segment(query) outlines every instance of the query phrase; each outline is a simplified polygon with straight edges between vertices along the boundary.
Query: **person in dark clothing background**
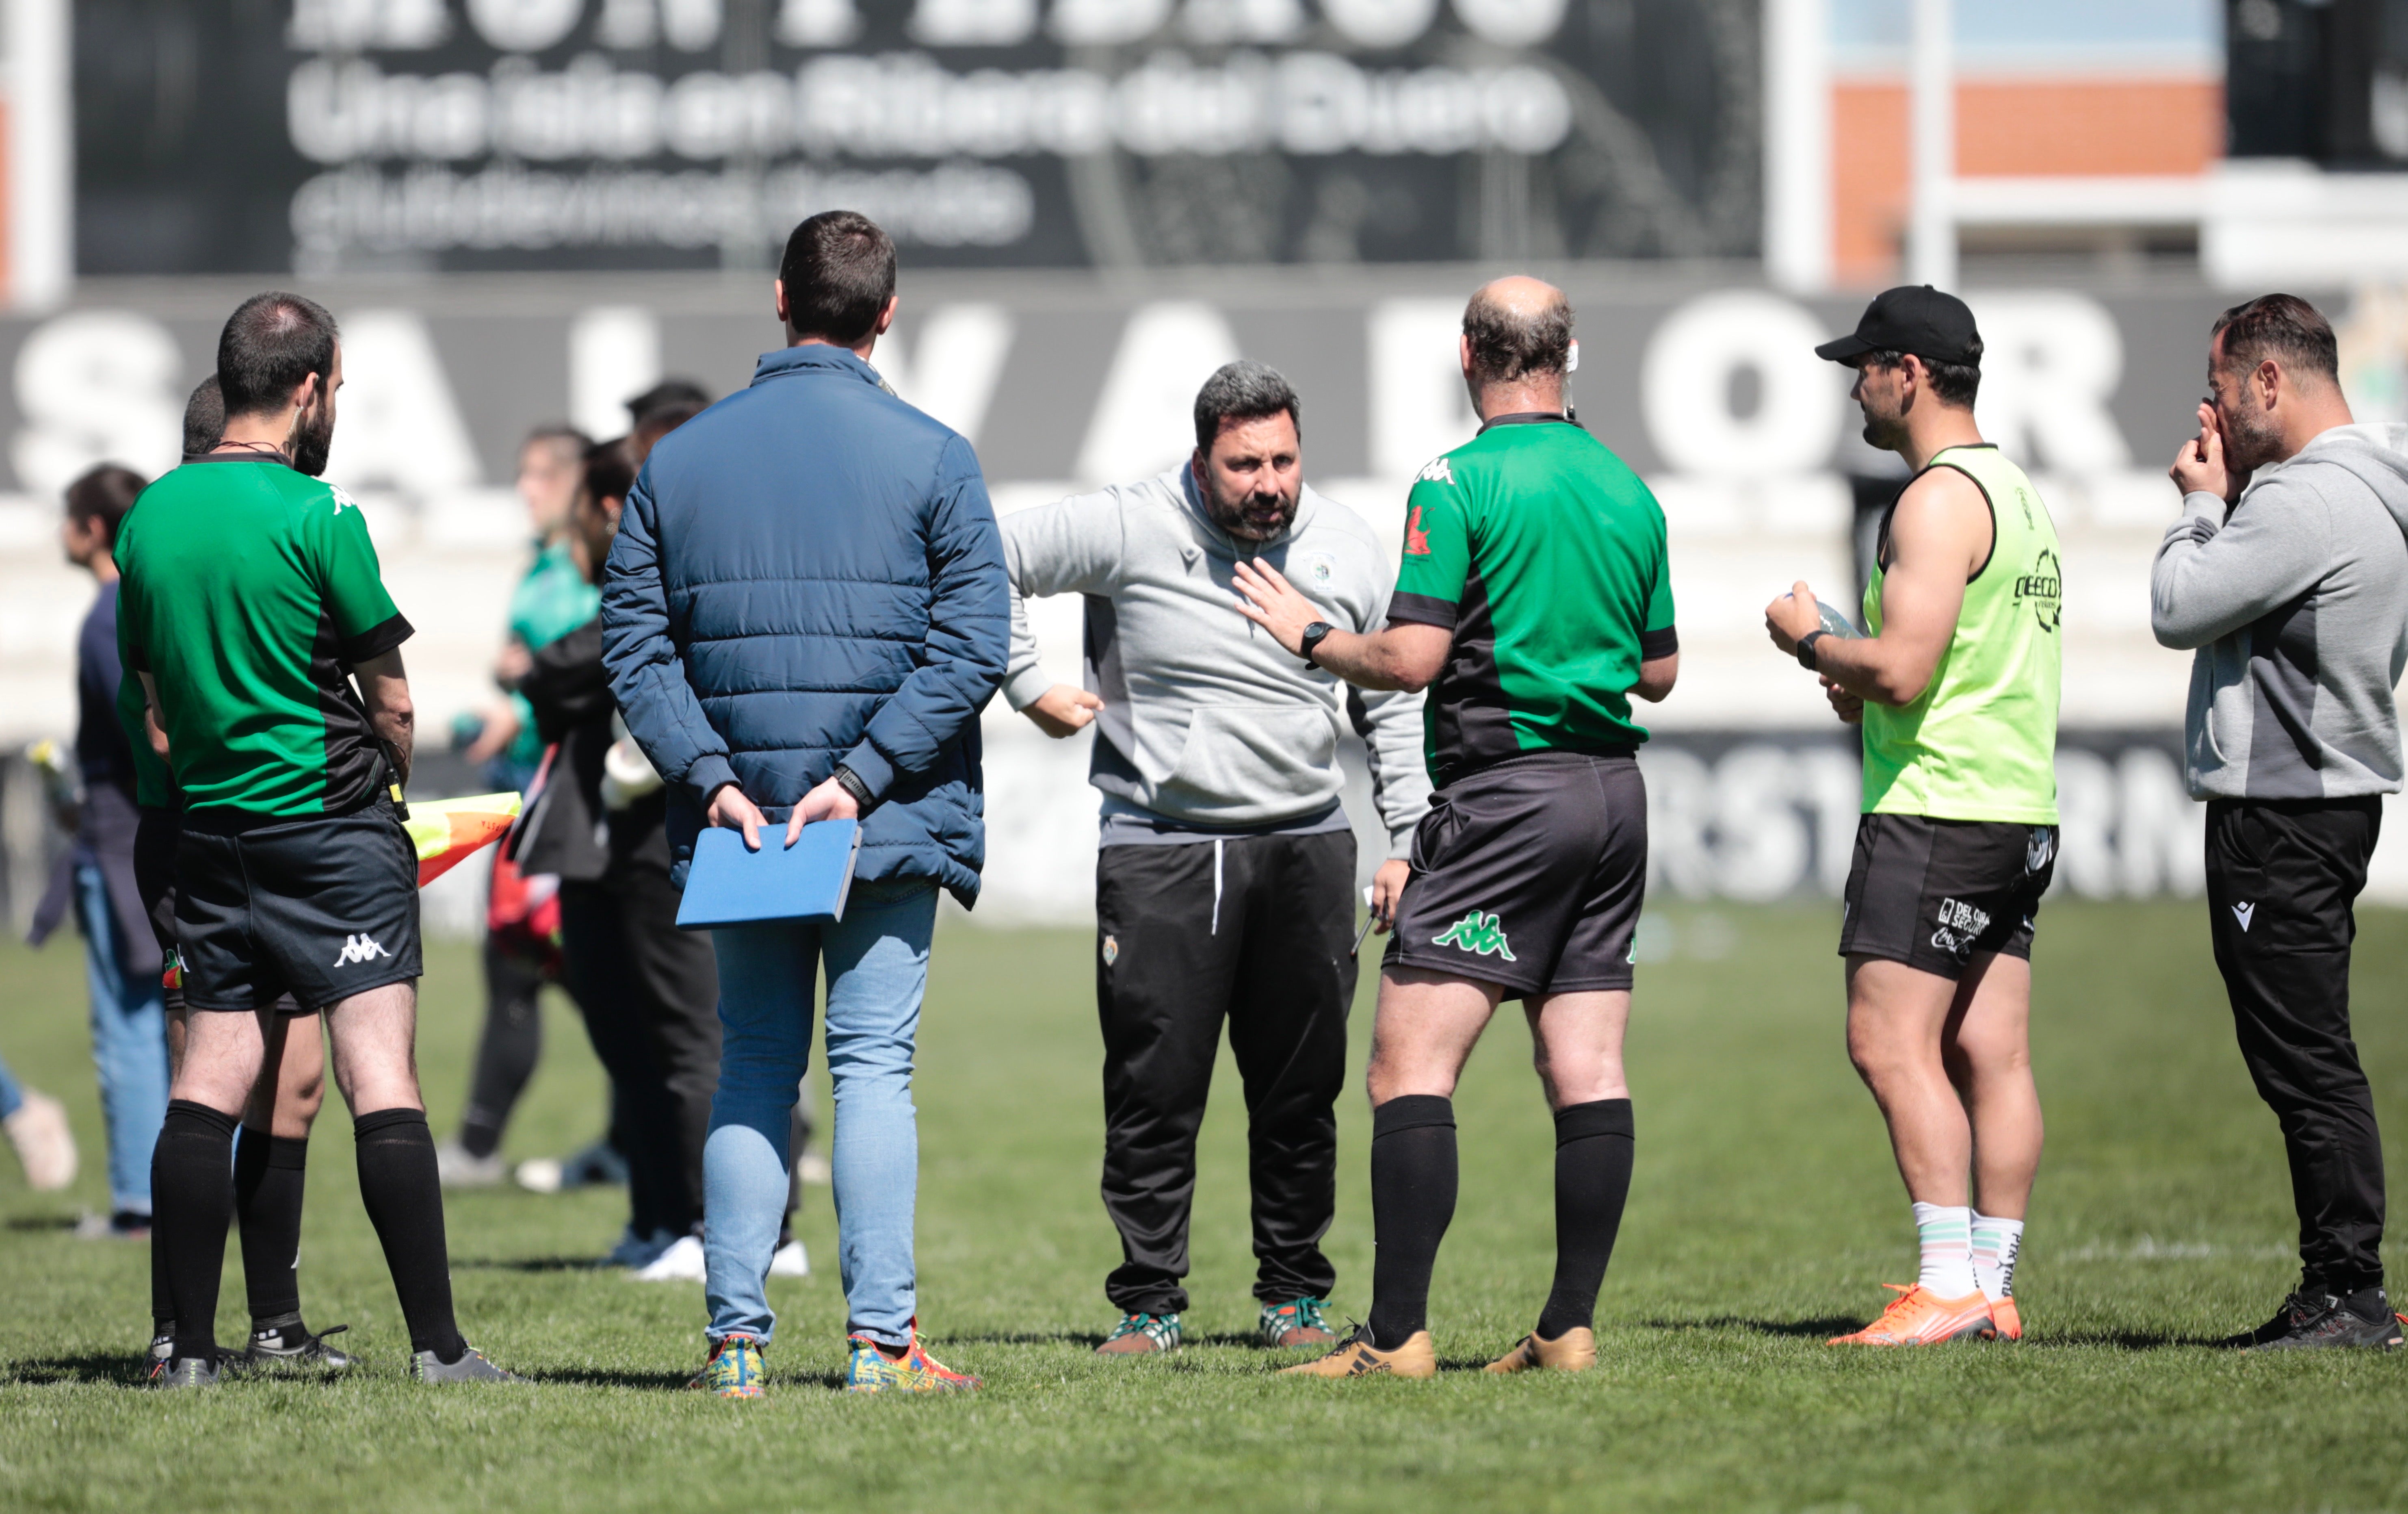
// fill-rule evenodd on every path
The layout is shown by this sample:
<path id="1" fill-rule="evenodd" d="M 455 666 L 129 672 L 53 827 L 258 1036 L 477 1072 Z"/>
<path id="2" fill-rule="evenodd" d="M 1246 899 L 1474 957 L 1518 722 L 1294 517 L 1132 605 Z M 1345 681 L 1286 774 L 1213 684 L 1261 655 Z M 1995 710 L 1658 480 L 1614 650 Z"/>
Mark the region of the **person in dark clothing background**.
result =
<path id="1" fill-rule="evenodd" d="M 79 477 L 67 488 L 61 538 L 68 561 L 94 575 L 100 589 L 78 633 L 79 720 L 74 759 L 82 797 L 62 819 L 76 838 L 36 912 L 29 939 L 38 946 L 72 911 L 86 945 L 93 1044 L 108 1138 L 109 1214 L 88 1218 L 78 1233 L 90 1237 L 142 1238 L 151 1221 L 150 1155 L 168 1103 L 169 1071 L 161 956 L 148 926 L 133 872 L 136 816 L 135 757 L 115 709 L 123 675 L 116 639 L 119 575 L 113 555 L 118 527 L 149 481 L 124 468 L 104 463 Z"/>

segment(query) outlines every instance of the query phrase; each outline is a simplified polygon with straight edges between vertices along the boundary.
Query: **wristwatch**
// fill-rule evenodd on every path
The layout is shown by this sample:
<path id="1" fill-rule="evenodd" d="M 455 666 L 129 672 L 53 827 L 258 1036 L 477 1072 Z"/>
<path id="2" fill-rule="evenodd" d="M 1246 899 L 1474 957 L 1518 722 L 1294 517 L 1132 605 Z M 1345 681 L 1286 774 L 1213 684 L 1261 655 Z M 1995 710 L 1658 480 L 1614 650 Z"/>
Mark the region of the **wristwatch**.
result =
<path id="1" fill-rule="evenodd" d="M 839 764 L 831 775 L 834 782 L 854 800 L 859 812 L 865 815 L 876 803 L 865 782 L 847 766 Z"/>
<path id="2" fill-rule="evenodd" d="M 1826 630 L 1817 628 L 1799 638 L 1796 644 L 1796 656 L 1800 666 L 1810 671 L 1819 671 L 1813 648 L 1816 642 L 1829 633 Z"/>
<path id="3" fill-rule="evenodd" d="M 1331 624 L 1322 621 L 1315 621 L 1309 624 L 1300 634 L 1299 654 L 1309 666 L 1318 666 L 1313 659 L 1318 646 L 1335 628 Z"/>

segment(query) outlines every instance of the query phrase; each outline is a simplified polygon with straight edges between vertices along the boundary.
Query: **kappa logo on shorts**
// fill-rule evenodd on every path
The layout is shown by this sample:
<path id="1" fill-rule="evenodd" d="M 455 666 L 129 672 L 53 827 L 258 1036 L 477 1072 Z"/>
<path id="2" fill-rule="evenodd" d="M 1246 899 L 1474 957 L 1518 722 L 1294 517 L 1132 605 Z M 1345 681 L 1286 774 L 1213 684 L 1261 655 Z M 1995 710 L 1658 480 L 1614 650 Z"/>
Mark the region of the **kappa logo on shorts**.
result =
<path id="1" fill-rule="evenodd" d="M 372 938 L 364 934 L 352 934 L 348 936 L 343 947 L 333 965 L 337 967 L 358 964 L 380 957 L 390 958 L 391 954 Z"/>
<path id="2" fill-rule="evenodd" d="M 1511 950 L 1499 916 L 1475 909 L 1451 926 L 1431 943 L 1438 945 L 1453 945 L 1481 956 L 1498 955 L 1507 962 L 1517 960 Z"/>
<path id="3" fill-rule="evenodd" d="M 1938 928 L 1931 938 L 1931 944 L 1954 956 L 1964 956 L 1989 924 L 1992 918 L 1987 913 L 1967 902 L 1949 898 L 1942 900 L 1937 912 Z"/>

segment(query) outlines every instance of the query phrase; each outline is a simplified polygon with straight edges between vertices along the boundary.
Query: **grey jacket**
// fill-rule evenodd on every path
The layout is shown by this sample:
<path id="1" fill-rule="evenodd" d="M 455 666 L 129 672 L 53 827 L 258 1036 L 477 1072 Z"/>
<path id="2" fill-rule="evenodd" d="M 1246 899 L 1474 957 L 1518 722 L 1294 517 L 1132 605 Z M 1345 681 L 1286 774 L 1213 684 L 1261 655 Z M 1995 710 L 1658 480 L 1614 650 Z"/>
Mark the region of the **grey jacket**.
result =
<path id="1" fill-rule="evenodd" d="M 1369 741 L 1377 807 L 1397 858 L 1408 857 L 1413 829 L 1429 806 L 1419 694 L 1359 692 L 1286 652 L 1237 610 L 1231 571 L 1240 555 L 1266 557 L 1341 629 L 1370 632 L 1384 626 L 1394 575 L 1372 531 L 1355 513 L 1305 487 L 1290 533 L 1273 543 L 1239 543 L 1211 523 L 1186 465 L 1153 479 L 1012 513 L 1001 521 L 1011 595 L 1011 647 L 1003 694 L 1014 710 L 1024 709 L 1048 689 L 1023 598 L 1074 592 L 1085 597 L 1085 686 L 1103 699 L 1090 780 L 1107 795 L 1178 822 L 1205 827 L 1257 828 L 1316 815 L 1336 802 L 1344 782 L 1335 753 L 1344 719 Z"/>
<path id="2" fill-rule="evenodd" d="M 2196 799 L 2336 799 L 2400 791 L 2402 766 L 2394 689 L 2408 660 L 2408 425 L 2366 424 L 2333 427 L 2285 462 L 2259 469 L 2230 512 L 2210 493 L 2192 493 L 2158 549 L 2152 575 L 2153 629 L 2160 644 L 2196 651 L 2186 716 L 2186 783 Z"/>

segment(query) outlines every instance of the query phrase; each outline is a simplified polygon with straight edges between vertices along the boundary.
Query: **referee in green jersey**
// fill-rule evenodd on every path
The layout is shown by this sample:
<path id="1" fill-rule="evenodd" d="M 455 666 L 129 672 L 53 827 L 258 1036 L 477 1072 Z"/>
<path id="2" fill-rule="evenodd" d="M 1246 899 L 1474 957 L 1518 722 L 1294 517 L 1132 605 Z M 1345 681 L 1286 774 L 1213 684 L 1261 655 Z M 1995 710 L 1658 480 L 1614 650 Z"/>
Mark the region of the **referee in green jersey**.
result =
<path id="1" fill-rule="evenodd" d="M 1849 1053 L 1885 1117 L 1921 1239 L 1920 1275 L 1870 1326 L 1831 1343 L 1896 1346 L 2021 1334 L 2011 1282 L 2042 1145 L 2042 1117 L 2028 1059 L 2029 961 L 2036 915 L 2052 875 L 2057 838 L 2054 763 L 2060 675 L 2061 557 L 2051 518 L 2027 476 L 1978 433 L 1973 414 L 1983 345 L 1970 310 L 1955 296 L 1921 285 L 1889 290 L 1871 302 L 1856 332 L 1817 348 L 1818 356 L 1852 367 L 1868 443 L 1899 454 L 1914 472 L 1882 521 L 1860 639 L 1825 629 L 1813 593 L 1803 582 L 1767 609 L 1773 643 L 1819 675 L 1841 718 L 1862 726 L 1863 806 L 1838 946 L 1846 962 Z"/>
<path id="2" fill-rule="evenodd" d="M 227 1180 L 234 1132 L 272 1045 L 281 1045 L 275 1006 L 284 994 L 327 1016 L 337 1081 L 354 1117 L 359 1190 L 381 1243 L 410 1334 L 413 1375 L 435 1381 L 508 1378 L 462 1340 L 453 1317 L 437 1168 L 414 1068 L 415 984 L 421 971 L 415 849 L 401 828 L 394 800 L 408 773 L 413 712 L 398 649 L 412 631 L 387 594 L 359 506 L 317 477 L 328 456 L 342 376 L 337 324 L 325 310 L 297 296 L 266 293 L 244 302 L 222 329 L 217 357 L 226 424 L 218 445 L 151 484 L 121 527 L 115 551 L 122 576 L 120 635 L 125 667 L 137 674 L 185 811 L 174 858 L 176 937 L 187 1015 L 185 1047 L 153 1156 L 154 1234 L 176 1323 L 161 1386 L 208 1387 L 218 1377 L 213 1324 L 234 1192 Z"/>
<path id="3" fill-rule="evenodd" d="M 1431 1376 L 1437 1364 L 1426 1319 L 1430 1273 L 1455 1202 L 1457 1169 L 1452 1095 L 1460 1070 L 1501 1000 L 1523 1001 L 1555 1129 L 1555 1278 L 1536 1327 L 1489 1370 L 1585 1369 L 1596 1361 L 1592 1317 L 1629 1185 L 1633 1124 L 1621 1057 L 1646 865 L 1645 795 L 1635 756 L 1647 732 L 1632 721 L 1629 696 L 1659 701 L 1671 690 L 1678 666 L 1663 512 L 1632 469 L 1573 422 L 1565 403 L 1573 315 L 1560 290 L 1525 277 L 1485 285 L 1468 305 L 1458 355 L 1483 426 L 1474 439 L 1428 464 L 1411 492 L 1401 570 L 1384 629 L 1362 635 L 1335 629 L 1265 561 L 1236 568 L 1240 610 L 1297 655 L 1364 688 L 1426 690 L 1425 748 L 1437 792 L 1418 829 L 1383 967 L 1369 1078 L 1374 1122 L 1371 1170 L 1377 1255 L 1369 1321 L 1325 1359 L 1288 1371 L 1319 1376 Z"/>

